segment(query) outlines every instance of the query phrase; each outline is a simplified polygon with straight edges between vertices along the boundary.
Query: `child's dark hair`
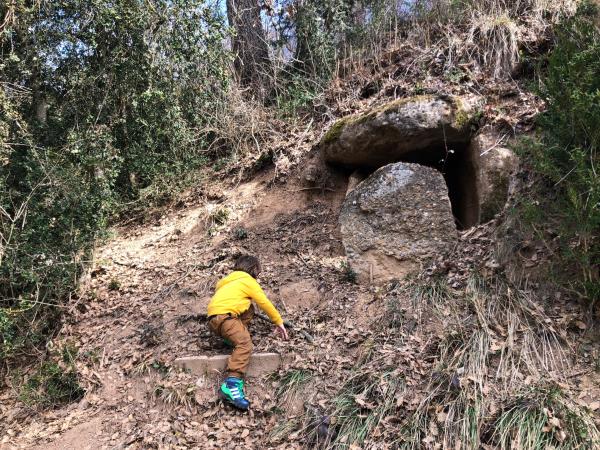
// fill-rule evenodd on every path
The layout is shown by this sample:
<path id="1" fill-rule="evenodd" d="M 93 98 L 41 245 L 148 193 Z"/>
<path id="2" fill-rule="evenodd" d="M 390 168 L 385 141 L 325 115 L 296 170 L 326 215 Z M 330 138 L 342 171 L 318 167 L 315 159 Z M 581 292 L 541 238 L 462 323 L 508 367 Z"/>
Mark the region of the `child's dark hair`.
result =
<path id="1" fill-rule="evenodd" d="M 243 255 L 238 258 L 235 263 L 233 270 L 236 271 L 242 271 L 247 273 L 256 278 L 260 271 L 260 263 L 257 257 L 249 255 Z"/>

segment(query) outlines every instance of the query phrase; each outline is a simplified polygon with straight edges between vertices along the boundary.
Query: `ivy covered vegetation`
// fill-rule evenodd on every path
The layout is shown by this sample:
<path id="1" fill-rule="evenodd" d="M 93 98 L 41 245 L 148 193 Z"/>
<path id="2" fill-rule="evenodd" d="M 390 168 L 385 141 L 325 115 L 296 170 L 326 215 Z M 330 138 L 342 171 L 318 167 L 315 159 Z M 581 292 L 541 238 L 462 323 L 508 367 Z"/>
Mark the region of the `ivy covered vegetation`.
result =
<path id="1" fill-rule="evenodd" d="M 228 36 L 223 17 L 201 1 L 189 0 L 145 2 L 69 1 L 15 1 L 0 5 L 0 313 L 0 359 L 16 355 L 32 345 L 41 345 L 56 324 L 61 309 L 54 307 L 69 295 L 90 256 L 95 240 L 103 235 L 108 222 L 122 211 L 133 209 L 147 197 L 163 195 L 171 182 L 205 162 L 206 137 L 199 132 L 218 108 L 228 84 L 227 65 L 230 57 L 220 43 Z"/>

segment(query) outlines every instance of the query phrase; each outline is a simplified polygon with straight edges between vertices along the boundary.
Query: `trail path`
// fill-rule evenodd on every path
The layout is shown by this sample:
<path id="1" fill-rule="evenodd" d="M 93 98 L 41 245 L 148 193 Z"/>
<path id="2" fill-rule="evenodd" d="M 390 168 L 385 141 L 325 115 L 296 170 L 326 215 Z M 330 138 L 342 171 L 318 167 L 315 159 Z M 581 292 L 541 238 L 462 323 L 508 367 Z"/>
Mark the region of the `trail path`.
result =
<path id="1" fill-rule="evenodd" d="M 236 254 L 248 252 L 259 255 L 263 264 L 262 284 L 283 315 L 311 332 L 317 339 L 313 346 L 292 330 L 290 342 L 276 342 L 267 323 L 257 321 L 252 325 L 256 351 L 275 351 L 295 358 L 296 362 L 326 369 L 330 358 L 346 358 L 350 366 L 353 360 L 340 348 L 332 355 L 330 323 L 342 322 L 354 331 L 346 336 L 342 346 L 352 347 L 352 340 L 362 332 L 343 312 L 354 307 L 356 300 L 369 298 L 367 290 L 341 281 L 339 267 L 342 251 L 337 229 L 337 213 L 345 191 L 344 179 L 335 180 L 335 189 L 321 192 L 301 189 L 301 184 L 269 185 L 272 173 L 266 173 L 252 181 L 223 189 L 217 199 L 166 214 L 154 223 L 115 230 L 116 235 L 97 251 L 96 264 L 82 287 L 82 296 L 69 303 L 69 315 L 57 342 L 69 342 L 78 347 L 78 367 L 88 390 L 83 400 L 76 404 L 35 416 L 11 431 L 13 437 L 0 448 L 78 449 L 93 448 L 238 448 L 243 440 L 245 448 L 265 448 L 272 409 L 278 405 L 272 389 L 273 380 L 249 380 L 247 392 L 254 405 L 249 415 L 243 415 L 224 407 L 216 400 L 214 379 L 196 384 L 196 377 L 170 367 L 178 356 L 223 353 L 228 351 L 208 331 L 202 318 L 215 282 L 229 270 Z M 213 219 L 220 214 L 226 215 L 223 225 Z M 289 411 L 298 413 L 299 405 L 289 405 Z"/>

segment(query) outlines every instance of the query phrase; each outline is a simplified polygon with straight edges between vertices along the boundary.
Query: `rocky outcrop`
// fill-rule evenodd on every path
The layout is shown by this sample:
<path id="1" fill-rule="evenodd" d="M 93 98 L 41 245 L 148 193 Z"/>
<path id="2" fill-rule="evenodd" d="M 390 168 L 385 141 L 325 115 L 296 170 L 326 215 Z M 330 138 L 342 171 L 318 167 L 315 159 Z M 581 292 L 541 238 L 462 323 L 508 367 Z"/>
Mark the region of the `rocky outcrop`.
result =
<path id="1" fill-rule="evenodd" d="M 436 169 L 410 163 L 395 163 L 382 167 L 348 193 L 339 216 L 343 242 L 349 262 L 361 281 L 383 281 L 395 278 L 401 278 L 417 270 L 425 260 L 450 250 L 456 242 L 457 232 L 444 179 Z"/>
<path id="2" fill-rule="evenodd" d="M 402 160 L 419 161 L 419 152 L 426 152 L 431 149 L 437 150 L 458 145 L 467 145 L 471 140 L 474 124 L 478 116 L 480 101 L 476 98 L 465 98 L 450 96 L 418 96 L 395 101 L 357 115 L 344 118 L 335 123 L 324 136 L 321 141 L 324 158 L 328 162 L 354 167 L 375 167 Z"/>
<path id="3" fill-rule="evenodd" d="M 478 156 L 478 164 L 477 187 L 480 209 L 480 222 L 486 222 L 490 220 L 503 209 L 507 202 L 512 174 L 518 169 L 519 161 L 517 156 L 509 149 L 501 145 L 501 138 L 494 132 L 485 132 L 474 138 L 471 144 L 471 152 Z"/>

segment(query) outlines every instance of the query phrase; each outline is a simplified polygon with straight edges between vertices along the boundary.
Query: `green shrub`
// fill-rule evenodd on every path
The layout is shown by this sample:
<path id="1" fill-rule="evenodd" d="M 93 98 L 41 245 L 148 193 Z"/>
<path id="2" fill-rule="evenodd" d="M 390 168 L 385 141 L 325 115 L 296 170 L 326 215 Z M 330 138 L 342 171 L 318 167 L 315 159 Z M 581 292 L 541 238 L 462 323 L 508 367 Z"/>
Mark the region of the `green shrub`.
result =
<path id="1" fill-rule="evenodd" d="M 85 393 L 84 389 L 79 385 L 77 374 L 74 367 L 69 364 L 66 368 L 64 364 L 49 361 L 42 364 L 34 375 L 28 378 L 26 382 L 21 386 L 20 393 L 20 400 L 29 406 L 35 406 L 44 408 L 60 406 L 62 404 L 69 403 L 81 399 Z"/>
<path id="2" fill-rule="evenodd" d="M 344 281 L 346 281 L 350 283 L 356 283 L 358 278 L 358 274 L 356 272 L 352 267 L 349 262 L 343 260 L 340 264 L 340 268 L 342 273 L 342 277 Z"/>
<path id="3" fill-rule="evenodd" d="M 31 374 L 21 379 L 17 376 L 12 377 L 19 387 L 19 399 L 30 407 L 46 408 L 55 407 L 81 399 L 86 391 L 80 386 L 76 369 L 75 362 L 78 356 L 78 349 L 69 342 L 52 352 L 50 356 Z"/>
<path id="4" fill-rule="evenodd" d="M 559 245 L 562 279 L 583 297 L 595 303 L 600 295 L 600 105 L 600 34 L 590 15 L 595 10 L 584 6 L 576 17 L 567 21 L 558 28 L 556 36 L 556 47 L 548 58 L 541 74 L 539 92 L 547 103 L 547 110 L 539 118 L 540 133 L 537 139 L 524 141 L 519 150 L 533 170 L 542 175 L 545 181 L 539 182 L 532 199 L 525 202 L 526 206 L 521 209 L 528 222 L 534 225 L 534 229 L 551 229 Z"/>
<path id="5" fill-rule="evenodd" d="M 238 240 L 243 240 L 247 238 L 248 236 L 248 232 L 245 228 L 241 227 L 237 227 L 239 228 L 234 229 L 233 233 L 234 237 Z"/>
<path id="6" fill-rule="evenodd" d="M 109 222 L 120 216 L 130 217 L 148 205 L 159 204 L 195 178 L 190 174 L 207 163 L 211 155 L 203 151 L 211 142 L 202 129 L 211 125 L 227 90 L 229 53 L 222 44 L 228 33 L 222 13 L 209 7 L 203 0 L 187 0 L 140 2 L 94 0 L 87 2 L 16 2 L 0 3 L 0 17 L 15 17 L 4 25 L 0 38 L 0 238 L 0 359 L 26 355 L 28 346 L 42 345 L 60 323 L 60 304 L 70 294 L 90 259 L 95 242 L 104 236 Z"/>
<path id="7" fill-rule="evenodd" d="M 278 87 L 275 102 L 277 108 L 284 117 L 293 117 L 302 111 L 307 109 L 312 106 L 314 101 L 318 94 L 324 90 L 326 84 L 319 80 L 313 80 L 307 79 L 306 74 L 294 74 L 283 79 Z"/>

